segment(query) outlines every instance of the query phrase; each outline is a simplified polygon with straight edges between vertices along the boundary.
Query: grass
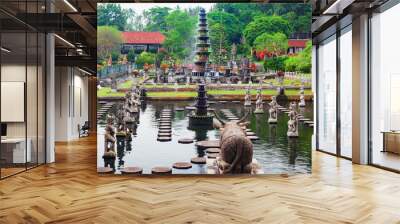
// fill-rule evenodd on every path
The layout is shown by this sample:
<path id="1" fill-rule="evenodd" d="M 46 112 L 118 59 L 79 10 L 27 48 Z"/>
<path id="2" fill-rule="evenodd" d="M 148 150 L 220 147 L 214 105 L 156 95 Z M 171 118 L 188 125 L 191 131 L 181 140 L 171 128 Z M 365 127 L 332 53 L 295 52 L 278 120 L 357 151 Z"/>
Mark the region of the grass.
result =
<path id="1" fill-rule="evenodd" d="M 150 97 L 167 97 L 169 98 L 174 97 L 178 98 L 183 97 L 195 97 L 197 96 L 197 92 L 193 91 L 188 91 L 182 92 L 174 91 L 152 92 L 151 93 L 151 89 L 148 93 L 149 98 Z M 210 90 L 206 92 L 210 95 L 245 95 L 245 91 L 243 90 Z M 98 89 L 97 96 L 100 97 L 121 97 L 125 96 L 125 93 L 121 92 L 112 92 L 111 89 L 106 87 L 99 90 Z M 299 90 L 286 90 L 285 92 L 287 96 L 294 96 L 299 94 Z M 276 90 L 263 90 L 262 93 L 264 95 L 275 95 L 277 94 Z M 311 90 L 305 90 L 305 95 L 312 95 L 312 94 Z M 254 95 L 258 92 L 256 90 L 252 90 L 250 94 Z"/>

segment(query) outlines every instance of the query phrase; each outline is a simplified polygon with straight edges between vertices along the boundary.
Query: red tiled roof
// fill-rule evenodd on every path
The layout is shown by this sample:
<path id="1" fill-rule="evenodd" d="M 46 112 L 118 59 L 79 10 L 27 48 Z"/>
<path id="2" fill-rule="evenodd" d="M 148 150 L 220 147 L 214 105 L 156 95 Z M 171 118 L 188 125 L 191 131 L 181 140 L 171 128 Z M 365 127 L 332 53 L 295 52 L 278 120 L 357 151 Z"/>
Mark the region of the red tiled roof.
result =
<path id="1" fill-rule="evenodd" d="M 308 40 L 306 38 L 305 40 L 299 39 L 290 39 L 292 40 L 288 40 L 288 46 L 290 47 L 294 47 L 305 48 Z"/>
<path id="2" fill-rule="evenodd" d="M 133 44 L 161 44 L 164 42 L 165 38 L 165 37 L 162 33 L 158 32 L 122 32 L 122 36 L 124 41 L 124 43 Z"/>

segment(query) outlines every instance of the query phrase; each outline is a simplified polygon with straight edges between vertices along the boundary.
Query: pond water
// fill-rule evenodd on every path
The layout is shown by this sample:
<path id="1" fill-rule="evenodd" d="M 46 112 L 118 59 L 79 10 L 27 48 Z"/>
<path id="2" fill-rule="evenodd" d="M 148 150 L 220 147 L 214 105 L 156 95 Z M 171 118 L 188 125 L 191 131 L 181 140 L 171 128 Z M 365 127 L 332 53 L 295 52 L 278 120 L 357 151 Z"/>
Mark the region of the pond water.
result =
<path id="1" fill-rule="evenodd" d="M 166 166 L 171 167 L 174 162 L 190 162 L 191 158 L 204 155 L 206 153 L 202 150 L 198 150 L 194 143 L 190 144 L 179 144 L 177 139 L 189 137 L 199 140 L 210 140 L 219 139 L 219 130 L 215 129 L 211 130 L 199 130 L 193 131 L 188 129 L 188 119 L 187 115 L 190 111 L 176 111 L 173 109 L 193 105 L 193 101 L 151 101 L 143 105 L 140 114 L 140 122 L 137 128 L 137 134 L 125 150 L 119 151 L 115 162 L 116 174 L 120 174 L 120 169 L 124 167 L 138 166 L 143 168 L 143 174 L 150 174 L 153 167 L 158 166 Z M 247 118 L 250 123 L 249 128 L 261 139 L 253 143 L 254 157 L 262 167 L 265 174 L 284 174 L 307 173 L 311 172 L 311 141 L 313 129 L 299 122 L 299 138 L 290 138 L 286 137 L 288 117 L 284 112 L 278 112 L 278 124 L 270 124 L 267 122 L 268 118 L 268 106 L 265 106 L 266 113 L 262 114 L 252 114 Z M 162 109 L 168 109 L 172 109 L 173 113 L 172 126 L 172 141 L 168 142 L 157 142 L 158 126 L 158 120 Z M 245 115 L 246 110 L 242 102 L 238 103 L 228 102 L 225 103 L 217 102 L 209 107 L 214 108 L 223 119 L 221 109 L 225 109 L 229 110 L 239 118 Z M 98 167 L 104 166 L 104 162 L 102 158 L 104 151 L 104 129 L 105 125 L 98 125 L 97 154 L 97 163 Z M 192 168 L 185 170 L 173 169 L 173 174 L 207 174 L 207 165 L 199 165 L 193 164 Z M 308 118 L 312 119 L 313 115 L 312 102 L 307 102 L 308 106 L 304 108 L 299 108 L 298 112 Z M 115 110 L 115 106 L 109 110 L 112 112 Z M 289 107 L 286 104 L 281 106 Z M 263 104 L 267 105 L 268 101 Z"/>

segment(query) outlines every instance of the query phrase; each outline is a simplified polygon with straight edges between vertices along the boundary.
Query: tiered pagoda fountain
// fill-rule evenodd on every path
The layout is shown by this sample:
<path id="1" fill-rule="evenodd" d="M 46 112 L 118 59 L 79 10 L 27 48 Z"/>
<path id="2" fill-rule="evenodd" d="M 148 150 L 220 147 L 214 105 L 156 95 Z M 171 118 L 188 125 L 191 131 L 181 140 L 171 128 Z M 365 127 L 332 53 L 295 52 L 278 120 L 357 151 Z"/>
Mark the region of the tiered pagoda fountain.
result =
<path id="1" fill-rule="evenodd" d="M 192 129 L 199 126 L 208 128 L 212 128 L 213 122 L 213 115 L 208 113 L 207 108 L 207 98 L 205 86 L 204 81 L 204 77 L 208 60 L 209 53 L 208 49 L 210 45 L 208 42 L 208 33 L 206 13 L 204 9 L 202 8 L 199 13 L 198 43 L 196 45 L 197 49 L 196 53 L 197 57 L 194 68 L 191 75 L 200 78 L 201 83 L 198 86 L 198 94 L 197 98 L 196 109 L 193 113 L 189 115 L 189 128 Z"/>
<path id="2" fill-rule="evenodd" d="M 194 63 L 194 68 L 192 72 L 192 76 L 203 78 L 205 74 L 207 64 L 209 55 L 210 53 L 208 48 L 210 47 L 208 33 L 206 13 L 204 9 L 202 8 L 199 13 L 198 34 L 196 46 L 196 60 Z"/>

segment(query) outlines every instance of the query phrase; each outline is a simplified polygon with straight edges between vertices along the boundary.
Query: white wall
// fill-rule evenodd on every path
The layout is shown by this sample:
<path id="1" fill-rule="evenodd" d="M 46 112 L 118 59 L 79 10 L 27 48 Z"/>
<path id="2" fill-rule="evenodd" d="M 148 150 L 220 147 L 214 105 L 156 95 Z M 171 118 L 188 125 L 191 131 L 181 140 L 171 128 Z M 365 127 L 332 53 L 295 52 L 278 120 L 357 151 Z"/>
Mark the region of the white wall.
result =
<path id="1" fill-rule="evenodd" d="M 83 125 L 84 122 L 88 120 L 88 78 L 84 76 L 84 74 L 77 69 L 72 67 L 56 67 L 55 90 L 55 141 L 68 141 L 79 138 L 78 125 Z"/>

